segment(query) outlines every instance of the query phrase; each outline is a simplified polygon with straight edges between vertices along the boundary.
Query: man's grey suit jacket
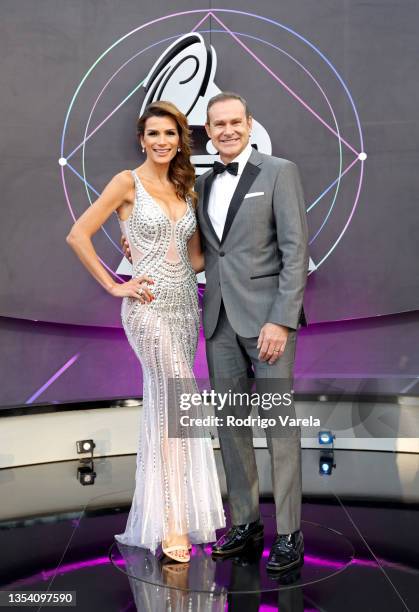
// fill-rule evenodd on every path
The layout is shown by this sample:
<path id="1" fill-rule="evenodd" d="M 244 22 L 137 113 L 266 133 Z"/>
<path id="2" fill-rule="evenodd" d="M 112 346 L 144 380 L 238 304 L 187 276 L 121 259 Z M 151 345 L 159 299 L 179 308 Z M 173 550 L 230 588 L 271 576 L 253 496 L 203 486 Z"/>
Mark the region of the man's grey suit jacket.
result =
<path id="1" fill-rule="evenodd" d="M 206 286 L 204 296 L 203 321 L 205 337 L 210 338 L 215 330 L 219 315 L 222 300 L 230 323 L 238 335 L 248 338 L 257 337 L 263 324 L 270 321 L 297 330 L 299 323 L 307 325 L 302 303 L 308 270 L 308 238 L 305 203 L 297 166 L 292 162 L 260 153 L 254 149 L 242 173 L 228 210 L 222 241 L 218 239 L 208 214 L 208 204 L 213 175 L 211 170 L 197 178 L 195 188 L 198 193 L 198 217 L 205 258 Z"/>

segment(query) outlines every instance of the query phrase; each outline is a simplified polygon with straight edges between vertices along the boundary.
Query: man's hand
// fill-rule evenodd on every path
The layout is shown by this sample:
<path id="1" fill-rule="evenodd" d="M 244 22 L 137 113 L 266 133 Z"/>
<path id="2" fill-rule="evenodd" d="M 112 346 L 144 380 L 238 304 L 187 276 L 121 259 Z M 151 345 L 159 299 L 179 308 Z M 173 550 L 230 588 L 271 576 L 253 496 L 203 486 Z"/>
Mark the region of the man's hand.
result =
<path id="1" fill-rule="evenodd" d="M 123 234 L 121 237 L 121 245 L 125 256 L 132 264 L 132 259 L 128 242 L 125 236 Z"/>
<path id="2" fill-rule="evenodd" d="M 275 323 L 265 323 L 261 329 L 258 340 L 257 347 L 259 349 L 259 360 L 266 361 L 271 365 L 275 363 L 280 356 L 284 353 L 289 331 L 289 328 Z"/>

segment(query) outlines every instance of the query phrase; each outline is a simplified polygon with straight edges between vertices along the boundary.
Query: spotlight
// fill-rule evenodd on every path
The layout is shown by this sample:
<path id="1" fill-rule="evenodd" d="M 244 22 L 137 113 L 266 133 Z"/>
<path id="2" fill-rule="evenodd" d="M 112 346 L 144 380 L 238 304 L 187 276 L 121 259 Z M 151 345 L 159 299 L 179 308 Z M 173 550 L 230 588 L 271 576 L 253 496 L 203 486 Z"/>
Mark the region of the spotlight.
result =
<path id="1" fill-rule="evenodd" d="M 94 470 L 94 466 L 93 461 L 86 461 L 85 463 L 81 463 L 77 470 L 77 477 L 81 484 L 84 486 L 94 485 L 96 476 L 96 472 Z"/>
<path id="2" fill-rule="evenodd" d="M 326 451 L 320 455 L 319 464 L 319 474 L 323 476 L 331 476 L 333 471 L 336 467 L 336 464 L 334 462 L 334 454 L 333 450 L 329 450 L 331 451 Z"/>
<path id="3" fill-rule="evenodd" d="M 335 439 L 335 435 L 330 431 L 319 431 L 318 434 L 318 441 L 320 445 L 333 445 L 333 443 Z"/>
<path id="4" fill-rule="evenodd" d="M 87 453 L 91 453 L 92 458 L 93 456 L 93 451 L 96 446 L 93 440 L 90 439 L 86 440 L 76 441 L 77 453 L 80 454 Z"/>

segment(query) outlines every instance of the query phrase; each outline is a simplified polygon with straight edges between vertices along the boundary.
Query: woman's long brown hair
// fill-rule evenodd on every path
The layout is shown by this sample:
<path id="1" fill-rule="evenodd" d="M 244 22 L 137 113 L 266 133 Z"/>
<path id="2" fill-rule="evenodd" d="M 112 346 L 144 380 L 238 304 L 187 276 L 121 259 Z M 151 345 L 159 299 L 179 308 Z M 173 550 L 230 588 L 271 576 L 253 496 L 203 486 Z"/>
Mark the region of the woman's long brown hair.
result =
<path id="1" fill-rule="evenodd" d="M 139 118 L 137 122 L 137 137 L 144 136 L 146 120 L 152 117 L 170 117 L 177 123 L 177 129 L 180 139 L 179 146 L 181 150 L 170 162 L 168 176 L 175 188 L 176 193 L 179 198 L 183 200 L 188 196 L 192 199 L 194 206 L 197 199 L 197 195 L 193 190 L 195 179 L 195 170 L 190 160 L 191 150 L 191 131 L 189 128 L 186 116 L 173 104 L 167 101 L 156 101 L 148 105 L 143 113 Z"/>

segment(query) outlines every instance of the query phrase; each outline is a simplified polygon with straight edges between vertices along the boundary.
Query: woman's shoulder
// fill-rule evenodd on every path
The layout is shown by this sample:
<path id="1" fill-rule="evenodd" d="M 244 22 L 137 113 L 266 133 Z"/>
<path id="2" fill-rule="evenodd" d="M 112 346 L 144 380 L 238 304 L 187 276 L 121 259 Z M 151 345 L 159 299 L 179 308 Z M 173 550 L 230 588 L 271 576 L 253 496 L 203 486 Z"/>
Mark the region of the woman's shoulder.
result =
<path id="1" fill-rule="evenodd" d="M 134 172 L 135 171 L 126 169 L 119 172 L 114 176 L 112 180 L 121 184 L 122 185 L 131 186 L 134 182 Z"/>
<path id="2" fill-rule="evenodd" d="M 122 170 L 113 176 L 110 182 L 114 187 L 118 189 L 118 191 L 124 192 L 131 191 L 135 186 L 135 180 L 133 175 L 133 171 L 129 170 Z"/>
<path id="3" fill-rule="evenodd" d="M 114 198 L 121 201 L 125 200 L 130 201 L 133 199 L 133 194 L 135 186 L 135 181 L 130 170 L 122 170 L 113 176 L 106 186 L 104 192 L 106 192 Z"/>

